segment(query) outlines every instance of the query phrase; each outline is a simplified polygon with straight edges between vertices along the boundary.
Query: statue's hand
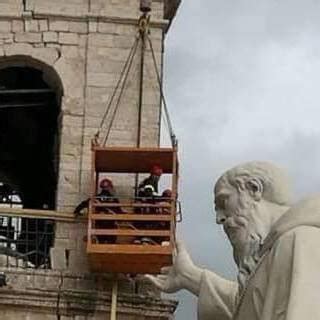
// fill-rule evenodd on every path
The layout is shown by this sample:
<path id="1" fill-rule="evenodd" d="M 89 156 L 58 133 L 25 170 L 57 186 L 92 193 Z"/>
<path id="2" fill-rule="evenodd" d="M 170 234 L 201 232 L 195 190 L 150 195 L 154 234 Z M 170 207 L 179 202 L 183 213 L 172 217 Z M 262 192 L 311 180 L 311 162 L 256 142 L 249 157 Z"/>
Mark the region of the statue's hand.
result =
<path id="1" fill-rule="evenodd" d="M 181 241 L 177 241 L 175 250 L 173 258 L 173 265 L 169 267 L 165 267 L 161 269 L 161 274 L 157 276 L 150 275 L 146 275 L 146 278 L 150 280 L 157 288 L 164 292 L 169 293 L 174 293 L 182 289 L 186 289 L 197 295 L 199 292 L 202 269 L 195 266 L 191 258 Z"/>

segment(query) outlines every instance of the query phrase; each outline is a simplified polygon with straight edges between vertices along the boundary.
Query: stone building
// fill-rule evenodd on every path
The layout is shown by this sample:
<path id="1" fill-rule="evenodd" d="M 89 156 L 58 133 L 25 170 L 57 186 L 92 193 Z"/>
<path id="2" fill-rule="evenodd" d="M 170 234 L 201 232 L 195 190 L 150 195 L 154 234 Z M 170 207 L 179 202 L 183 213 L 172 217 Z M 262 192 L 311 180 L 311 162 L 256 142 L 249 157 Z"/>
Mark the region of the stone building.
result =
<path id="1" fill-rule="evenodd" d="M 42 261 L 25 261 L 13 255 L 4 255 L 13 244 L 0 251 L 0 265 L 7 278 L 7 286 L 0 288 L 0 311 L 2 320 L 51 319 L 63 320 L 108 319 L 110 312 L 112 278 L 111 274 L 95 275 L 90 272 L 86 255 L 86 218 L 74 218 L 73 210 L 80 201 L 88 197 L 90 184 L 91 156 L 91 140 L 99 127 L 108 102 L 113 92 L 136 35 L 139 15 L 139 0 L 0 0 L 0 182 L 8 184 L 23 195 L 24 209 L 14 208 L 0 208 L 0 239 L 6 228 L 11 230 L 12 220 L 21 227 L 35 232 L 40 228 L 52 240 L 50 246 L 50 268 Z M 118 319 L 172 319 L 176 302 L 161 299 L 159 294 L 146 283 L 134 281 L 119 277 Z M 120 107 L 110 132 L 109 145 L 135 145 L 137 137 L 139 59 L 136 58 L 128 79 Z M 141 129 L 141 146 L 155 146 L 159 145 L 160 119 L 160 97 L 156 77 L 152 70 L 151 51 L 146 50 Z M 180 0 L 153 0 L 152 5 L 150 33 L 159 69 L 162 70 L 165 35 L 178 8 Z M 118 180 L 118 189 L 124 188 L 129 179 Z"/>

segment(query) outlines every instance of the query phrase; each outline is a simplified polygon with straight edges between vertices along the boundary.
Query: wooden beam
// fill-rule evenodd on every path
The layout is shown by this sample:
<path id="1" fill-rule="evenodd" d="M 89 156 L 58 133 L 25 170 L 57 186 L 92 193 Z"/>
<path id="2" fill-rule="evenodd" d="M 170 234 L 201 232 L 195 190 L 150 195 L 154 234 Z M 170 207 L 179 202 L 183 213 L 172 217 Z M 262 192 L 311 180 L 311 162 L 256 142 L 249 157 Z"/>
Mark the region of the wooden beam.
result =
<path id="1" fill-rule="evenodd" d="M 99 253 L 105 255 L 107 259 L 109 254 L 115 254 L 119 255 L 124 254 L 137 255 L 142 254 L 165 255 L 172 255 L 172 245 L 164 246 L 159 245 L 161 244 L 152 244 L 148 245 L 138 244 L 140 245 L 132 244 L 94 244 L 88 243 L 88 253 L 91 254 Z"/>
<path id="2" fill-rule="evenodd" d="M 172 221 L 171 216 L 170 214 L 166 215 L 157 214 L 151 215 L 153 214 L 104 214 L 100 213 L 102 214 L 90 214 L 89 219 L 94 220 L 101 220 L 122 221 Z"/>
<path id="3" fill-rule="evenodd" d="M 21 217 L 25 218 L 48 219 L 57 221 L 70 222 L 75 222 L 87 220 L 85 217 L 75 218 L 74 214 L 70 213 L 64 213 L 56 211 L 50 210 L 39 210 L 31 209 L 9 208 L 4 208 L 0 207 L 0 216 Z"/>
<path id="4" fill-rule="evenodd" d="M 143 237 L 146 236 L 166 237 L 170 237 L 171 232 L 170 231 L 162 230 L 142 230 L 122 229 L 92 229 L 91 232 L 92 235 L 105 235 L 126 236 L 139 236 Z"/>
<path id="5" fill-rule="evenodd" d="M 170 209 L 172 205 L 168 204 L 161 204 L 143 203 L 138 203 L 140 202 L 134 203 L 107 203 L 99 202 L 95 202 L 91 205 L 94 207 L 104 207 L 108 208 L 123 207 L 145 208 L 166 208 Z"/>

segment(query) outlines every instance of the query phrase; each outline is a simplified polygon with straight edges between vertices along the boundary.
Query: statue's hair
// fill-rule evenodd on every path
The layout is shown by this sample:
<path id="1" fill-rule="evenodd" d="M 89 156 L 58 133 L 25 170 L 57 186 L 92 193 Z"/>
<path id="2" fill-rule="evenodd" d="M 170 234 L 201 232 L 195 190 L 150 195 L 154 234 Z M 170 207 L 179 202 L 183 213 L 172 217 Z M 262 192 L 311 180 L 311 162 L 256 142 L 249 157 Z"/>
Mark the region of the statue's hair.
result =
<path id="1" fill-rule="evenodd" d="M 218 180 L 215 186 L 215 192 L 220 184 L 228 184 L 237 188 L 240 182 L 244 185 L 250 180 L 255 179 L 259 181 L 263 186 L 263 199 L 281 205 L 289 205 L 291 196 L 289 179 L 284 170 L 271 163 L 259 161 L 253 161 L 255 162 L 250 162 L 239 165 L 225 172 Z"/>

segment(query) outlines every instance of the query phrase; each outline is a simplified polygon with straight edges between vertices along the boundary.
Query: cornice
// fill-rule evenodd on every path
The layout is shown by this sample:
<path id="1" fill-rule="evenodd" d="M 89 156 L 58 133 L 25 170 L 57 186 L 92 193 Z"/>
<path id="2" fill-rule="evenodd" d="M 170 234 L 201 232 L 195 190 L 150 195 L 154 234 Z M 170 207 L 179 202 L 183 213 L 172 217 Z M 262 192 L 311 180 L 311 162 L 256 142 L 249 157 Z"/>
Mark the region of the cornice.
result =
<path id="1" fill-rule="evenodd" d="M 170 20 L 170 21 L 174 18 L 181 3 L 181 0 L 165 0 L 164 6 L 165 10 L 164 18 Z"/>

